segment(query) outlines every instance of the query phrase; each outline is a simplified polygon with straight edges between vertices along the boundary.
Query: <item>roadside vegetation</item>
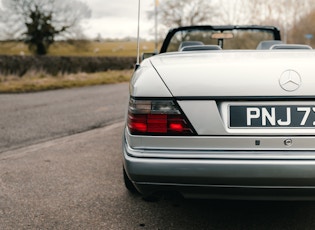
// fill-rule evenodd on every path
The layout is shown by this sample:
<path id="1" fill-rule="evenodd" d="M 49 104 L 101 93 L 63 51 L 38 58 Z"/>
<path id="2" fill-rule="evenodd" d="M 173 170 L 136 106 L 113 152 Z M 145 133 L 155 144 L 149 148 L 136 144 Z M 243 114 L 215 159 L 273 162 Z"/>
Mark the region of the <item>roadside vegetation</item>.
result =
<path id="1" fill-rule="evenodd" d="M 133 70 L 108 70 L 110 71 L 87 74 L 88 73 L 67 74 L 54 76 L 43 73 L 35 72 L 29 72 L 22 77 L 12 75 L 8 76 L 0 76 L 0 93 L 17 93 L 34 92 L 48 90 L 60 89 L 77 87 L 116 83 L 125 82 L 129 81 Z"/>
<path id="2" fill-rule="evenodd" d="M 133 70 L 129 68 L 130 69 L 118 70 L 113 70 L 91 73 L 67 73 L 49 74 L 44 71 L 38 71 L 32 70 L 27 72 L 22 76 L 9 74 L 0 74 L 0 93 L 13 93 L 34 92 L 48 90 L 67 88 L 78 87 L 125 82 L 129 82 Z M 56 42 L 50 47 L 48 56 L 61 57 L 132 57 L 136 57 L 136 41 L 73 41 L 69 41 L 60 41 Z M 32 56 L 27 46 L 23 42 L 9 41 L 2 41 L 0 44 L 0 55 L 19 56 Z M 154 42 L 141 42 L 141 52 L 152 52 L 154 49 Z M 131 66 L 136 63 L 130 63 Z"/>
<path id="3" fill-rule="evenodd" d="M 83 37 L 81 33 L 80 20 L 89 18 L 92 12 L 86 3 L 81 0 L 74 0 L 61 5 L 65 1 L 59 0 L 54 1 L 46 0 L 0 0 L 0 10 L 1 14 L 0 25 L 3 30 L 2 34 L 7 41 L 0 41 L 0 93 L 9 92 L 25 92 L 100 84 L 128 81 L 131 75 L 133 62 L 125 58 L 136 57 L 136 40 L 131 38 L 123 40 L 104 40 L 100 36 L 94 40 L 76 40 Z M 204 0 L 163 0 L 163 4 L 159 4 L 159 0 L 154 2 L 157 10 L 148 12 L 147 18 L 152 20 L 155 16 L 159 23 L 159 37 L 163 38 L 168 29 L 179 26 L 197 24 L 221 25 L 226 24 L 254 24 L 273 25 L 280 28 L 284 42 L 288 43 L 307 44 L 315 48 L 315 19 L 315 0 L 281 0 L 277 1 L 271 0 L 240 0 L 236 1 L 224 0 L 220 1 Z M 154 52 L 154 42 L 146 41 L 141 41 L 140 52 Z M 41 64 L 44 56 L 55 60 L 42 68 Z M 47 67 L 54 67 L 58 71 L 49 72 Z M 100 60 L 94 57 L 108 57 L 108 61 Z M 27 61 L 32 54 L 35 58 L 28 62 Z M 73 71 L 73 66 L 81 69 Z M 84 64 L 88 69 L 82 69 Z M 128 65 L 123 63 L 123 58 Z"/>
<path id="4" fill-rule="evenodd" d="M 135 40 L 102 40 L 98 41 L 80 40 L 69 40 L 65 41 L 57 41 L 50 46 L 48 56 L 98 56 L 121 57 L 135 57 L 137 52 L 136 49 L 137 45 Z M 0 41 L 0 55 L 32 55 L 28 48 L 28 46 L 22 42 L 12 41 Z M 141 41 L 140 46 L 141 44 L 140 51 L 143 52 L 154 52 L 154 42 L 150 41 Z"/>

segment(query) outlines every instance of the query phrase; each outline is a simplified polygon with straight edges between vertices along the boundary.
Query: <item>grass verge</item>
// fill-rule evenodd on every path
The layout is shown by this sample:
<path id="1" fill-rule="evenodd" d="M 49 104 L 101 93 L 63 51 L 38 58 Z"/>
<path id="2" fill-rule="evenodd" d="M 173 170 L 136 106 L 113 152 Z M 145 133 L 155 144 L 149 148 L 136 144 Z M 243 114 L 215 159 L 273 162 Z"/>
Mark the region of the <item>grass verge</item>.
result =
<path id="1" fill-rule="evenodd" d="M 111 71 L 101 72 L 91 74 L 83 73 L 63 75 L 52 76 L 44 73 L 27 73 L 24 77 L 12 76 L 0 76 L 0 93 L 18 93 L 33 92 L 58 89 L 78 87 L 97 85 L 106 84 L 111 84 L 116 83 L 125 82 L 129 81 L 132 74 L 133 70 L 115 70 Z"/>

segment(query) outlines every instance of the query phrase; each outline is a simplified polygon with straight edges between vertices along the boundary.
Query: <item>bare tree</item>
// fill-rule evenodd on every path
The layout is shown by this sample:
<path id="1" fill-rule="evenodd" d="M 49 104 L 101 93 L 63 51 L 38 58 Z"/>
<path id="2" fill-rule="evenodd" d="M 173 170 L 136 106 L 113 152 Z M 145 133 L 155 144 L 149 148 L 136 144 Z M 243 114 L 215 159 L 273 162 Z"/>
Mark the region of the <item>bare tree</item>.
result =
<path id="1" fill-rule="evenodd" d="M 306 44 L 310 45 L 314 47 L 315 43 L 315 9 L 312 9 L 314 10 L 310 12 L 301 17 L 299 20 L 293 27 L 290 31 L 290 38 L 289 42 L 292 43 L 302 44 Z"/>
<path id="2" fill-rule="evenodd" d="M 315 9 L 315 0 L 229 0 L 222 0 L 218 1 L 204 0 L 161 0 L 161 4 L 159 6 L 159 15 L 160 29 L 164 35 L 165 29 L 179 26 L 203 24 L 243 24 L 271 25 L 279 27 L 281 31 L 283 40 L 290 43 L 297 41 L 297 33 L 300 35 L 299 41 L 306 39 L 301 34 L 301 30 L 304 31 L 301 27 L 305 27 L 305 33 L 312 33 L 307 31 L 312 31 L 313 24 L 315 24 L 312 20 Z M 149 12 L 152 18 L 153 13 Z M 315 39 L 315 30 L 314 32 L 314 41 Z"/>
<path id="3" fill-rule="evenodd" d="M 267 24 L 276 26 L 280 28 L 283 36 L 283 40 L 286 42 L 290 40 L 290 36 L 289 32 L 299 21 L 302 16 L 307 14 L 311 11 L 314 6 L 314 0 L 276 0 L 278 1 L 270 0 L 247 0 L 247 5 L 249 9 L 250 18 L 254 24 Z"/>
<path id="4" fill-rule="evenodd" d="M 0 11 L 0 23 L 8 38 L 22 40 L 29 45 L 30 50 L 36 54 L 43 55 L 47 53 L 49 47 L 54 41 L 56 36 L 60 35 L 68 36 L 73 35 L 75 30 L 79 27 L 80 20 L 91 16 L 91 12 L 88 6 L 84 3 L 78 0 L 69 0 L 65 1 L 61 0 L 2 0 L 2 8 Z"/>
<path id="5" fill-rule="evenodd" d="M 159 15 L 160 23 L 169 28 L 173 27 L 194 25 L 201 24 L 210 24 L 214 18 L 218 13 L 214 4 L 213 1 L 207 0 L 164 0 L 162 5 L 161 3 L 159 9 Z"/>
<path id="6" fill-rule="evenodd" d="M 221 0 L 221 2 L 220 11 L 218 12 L 219 16 L 215 18 L 217 19 L 214 21 L 218 24 L 230 24 L 228 25 L 234 24 L 232 25 L 239 24 L 252 24 L 252 20 L 251 16 L 252 16 L 250 9 L 248 6 L 248 0 Z"/>

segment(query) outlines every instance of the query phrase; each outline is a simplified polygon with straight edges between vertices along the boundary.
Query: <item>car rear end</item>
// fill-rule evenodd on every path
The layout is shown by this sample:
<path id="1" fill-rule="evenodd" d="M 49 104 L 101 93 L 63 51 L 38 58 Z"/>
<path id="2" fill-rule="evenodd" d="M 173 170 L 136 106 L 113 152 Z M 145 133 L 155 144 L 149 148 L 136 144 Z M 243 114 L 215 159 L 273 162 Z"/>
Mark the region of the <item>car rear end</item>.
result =
<path id="1" fill-rule="evenodd" d="M 130 98 L 123 144 L 124 167 L 127 177 L 141 194 L 148 195 L 162 191 L 177 191 L 186 197 L 211 198 L 273 199 L 313 199 L 315 192 L 315 90 L 314 65 L 315 55 L 313 51 L 220 51 L 208 53 L 170 54 L 160 55 L 147 60 L 142 65 L 134 74 L 130 87 Z"/>

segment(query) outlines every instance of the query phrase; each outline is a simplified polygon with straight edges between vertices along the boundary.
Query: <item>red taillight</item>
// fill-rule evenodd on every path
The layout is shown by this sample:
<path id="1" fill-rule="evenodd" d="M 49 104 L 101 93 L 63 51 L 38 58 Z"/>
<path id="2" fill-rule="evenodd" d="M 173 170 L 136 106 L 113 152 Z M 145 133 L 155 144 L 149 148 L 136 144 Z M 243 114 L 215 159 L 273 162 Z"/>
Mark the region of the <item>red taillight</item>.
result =
<path id="1" fill-rule="evenodd" d="M 147 116 L 147 120 L 148 128 L 147 132 L 152 133 L 166 133 L 167 131 L 167 115 L 163 114 L 159 115 L 160 114 L 148 114 Z"/>
<path id="2" fill-rule="evenodd" d="M 136 101 L 132 99 L 129 105 L 128 122 L 128 127 L 131 134 L 136 135 L 193 135 L 194 133 L 192 129 L 184 116 L 180 112 L 176 106 L 173 101 Z"/>
<path id="3" fill-rule="evenodd" d="M 170 126 L 170 130 L 174 132 L 182 132 L 184 129 L 182 124 L 175 124 L 171 123 Z"/>
<path id="4" fill-rule="evenodd" d="M 133 116 L 129 114 L 128 121 L 128 126 L 130 130 L 133 130 L 139 132 L 147 132 L 147 128 L 146 115 L 143 115 Z"/>

